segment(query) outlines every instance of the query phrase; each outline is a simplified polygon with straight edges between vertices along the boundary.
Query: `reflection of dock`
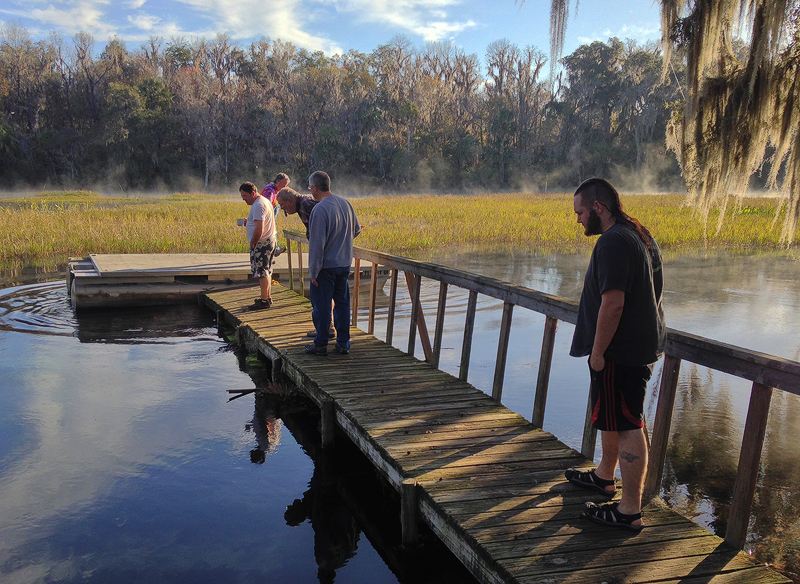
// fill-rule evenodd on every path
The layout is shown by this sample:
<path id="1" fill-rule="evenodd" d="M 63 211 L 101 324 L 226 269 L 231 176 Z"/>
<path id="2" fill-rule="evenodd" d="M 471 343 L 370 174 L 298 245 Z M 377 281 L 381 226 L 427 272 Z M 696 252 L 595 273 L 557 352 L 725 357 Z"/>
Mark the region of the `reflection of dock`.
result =
<path id="1" fill-rule="evenodd" d="M 353 327 L 353 349 L 349 355 L 331 354 L 324 358 L 304 354 L 310 309 L 308 301 L 278 286 L 271 310 L 243 313 L 251 297 L 235 290 L 205 295 L 205 304 L 236 329 L 240 342 L 261 352 L 271 361 L 274 373 L 280 371 L 302 388 L 322 409 L 322 441 L 331 444 L 333 425 L 342 430 L 402 496 L 402 535 L 413 544 L 418 521 L 424 521 L 480 582 L 505 583 L 617 582 L 634 583 L 658 582 L 787 583 L 787 579 L 754 561 L 688 519 L 658 505 L 647 507 L 646 528 L 639 534 L 605 528 L 579 517 L 584 502 L 597 499 L 590 492 L 573 487 L 564 480 L 564 470 L 575 465 L 590 467 L 591 461 L 469 384 L 414 358 L 412 343 L 407 354 Z M 459 281 L 490 291 L 489 279 L 467 278 L 458 273 Z M 505 287 L 517 302 L 528 302 L 533 295 L 520 288 Z M 542 302 L 568 316 L 567 304 L 540 295 Z M 419 264 L 419 272 L 435 273 L 431 264 Z M 411 266 L 412 261 L 393 260 Z M 418 284 L 413 295 L 419 298 Z"/>
<path id="2" fill-rule="evenodd" d="M 173 304 L 185 302 L 196 302 L 197 294 L 210 291 L 255 286 L 258 282 L 251 277 L 249 255 L 245 253 L 229 253 L 225 254 L 92 254 L 85 258 L 70 258 L 67 276 L 67 288 L 75 309 L 84 309 L 128 306 Z M 276 282 L 287 283 L 289 278 L 288 254 L 282 254 L 275 259 L 273 278 Z M 369 286 L 372 269 L 369 265 L 361 268 L 360 282 Z M 378 278 L 381 283 L 385 282 L 390 271 L 386 269 L 378 269 Z M 303 254 L 304 282 L 308 287 L 307 254 Z M 295 283 L 299 282 L 297 267 L 294 266 Z"/>

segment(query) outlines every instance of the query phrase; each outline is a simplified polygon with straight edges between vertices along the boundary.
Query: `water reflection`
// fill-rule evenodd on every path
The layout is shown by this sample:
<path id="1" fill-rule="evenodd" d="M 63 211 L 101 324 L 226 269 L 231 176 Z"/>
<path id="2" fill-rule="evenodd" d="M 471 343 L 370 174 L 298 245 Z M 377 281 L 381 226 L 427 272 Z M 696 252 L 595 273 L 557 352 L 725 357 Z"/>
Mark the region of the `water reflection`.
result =
<path id="1" fill-rule="evenodd" d="M 386 497 L 369 464 L 335 461 L 330 469 L 314 449 L 319 442 L 316 410 L 282 387 L 276 395 L 227 401 L 226 389 L 270 386 L 263 362 L 233 353 L 227 338 L 216 335 L 212 314 L 195 306 L 98 313 L 75 319 L 59 285 L 0 291 L 6 303 L 0 333 L 0 562 L 0 580 L 12 582 L 231 582 L 280 581 L 306 583 L 326 580 L 415 583 L 427 581 L 404 564 L 410 559 L 399 552 L 399 504 Z M 467 572 L 433 540 L 429 550 L 409 557 L 444 582 L 470 582 Z M 295 526 L 286 525 L 287 508 L 308 510 L 307 519 Z M 42 311 L 31 298 L 50 311 L 33 325 L 27 312 Z M 342 451 L 345 460 L 357 461 L 357 453 Z"/>

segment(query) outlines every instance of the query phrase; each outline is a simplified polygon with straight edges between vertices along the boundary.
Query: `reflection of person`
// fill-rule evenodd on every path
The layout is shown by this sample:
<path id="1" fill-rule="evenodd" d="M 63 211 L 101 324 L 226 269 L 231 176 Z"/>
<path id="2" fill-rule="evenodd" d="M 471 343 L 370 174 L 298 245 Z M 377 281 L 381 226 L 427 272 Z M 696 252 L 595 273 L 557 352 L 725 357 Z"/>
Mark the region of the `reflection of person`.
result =
<path id="1" fill-rule="evenodd" d="M 336 569 L 343 567 L 349 559 L 354 556 L 360 535 L 360 531 L 354 518 L 337 492 L 336 486 L 330 478 L 316 466 L 309 484 L 309 488 L 303 495 L 303 499 L 297 499 L 287 507 L 284 515 L 287 525 L 295 528 L 309 518 L 314 532 L 314 553 L 318 568 L 318 579 L 321 584 L 334 583 Z"/>
<path id="2" fill-rule="evenodd" d="M 297 214 L 306 229 L 306 236 L 308 239 L 309 233 L 309 223 L 311 211 L 317 203 L 313 198 L 307 195 L 302 195 L 293 189 L 289 188 L 284 188 L 277 194 L 277 201 L 281 209 L 284 210 L 285 215 Z"/>
<path id="3" fill-rule="evenodd" d="M 271 408 L 260 407 L 256 407 L 254 418 L 251 423 L 247 424 L 246 428 L 254 432 L 256 439 L 256 445 L 254 449 L 250 451 L 250 458 L 252 463 L 263 464 L 266 459 L 266 455 L 274 452 L 281 443 L 282 424 L 280 419 L 276 417 L 275 411 Z"/>
<path id="4" fill-rule="evenodd" d="M 252 182 L 245 182 L 239 187 L 240 195 L 251 208 L 246 223 L 246 234 L 249 244 L 252 275 L 259 279 L 261 294 L 247 310 L 257 310 L 269 308 L 272 304 L 271 289 L 272 266 L 276 243 L 276 233 L 274 216 L 266 199 L 260 195 Z"/>
<path id="5" fill-rule="evenodd" d="M 594 178 L 581 183 L 574 197 L 574 211 L 587 236 L 600 235 L 592 254 L 586 274 L 570 355 L 578 357 L 588 355 L 591 381 L 592 424 L 601 433 L 602 453 L 601 462 L 595 471 L 584 472 L 573 469 L 566 471 L 566 477 L 572 483 L 611 498 L 616 490 L 614 478 L 618 463 L 621 471 L 623 491 L 621 501 L 600 506 L 587 502 L 583 515 L 596 522 L 638 531 L 642 528 L 641 501 L 648 457 L 643 415 L 646 386 L 652 372 L 652 366 L 663 350 L 666 332 L 662 304 L 663 275 L 660 249 L 647 229 L 624 212 L 617 191 L 606 180 Z"/>
<path id="6" fill-rule="evenodd" d="M 336 330 L 336 351 L 345 354 L 350 351 L 350 301 L 348 281 L 353 255 L 353 239 L 360 234 L 361 228 L 352 206 L 347 200 L 330 192 L 330 177 L 325 173 L 317 170 L 309 178 L 309 188 L 317 204 L 310 215 L 309 232 L 309 274 L 311 279 L 310 298 L 312 305 L 312 316 L 316 332 L 314 342 L 306 346 L 305 353 L 317 355 L 326 355 L 329 338 L 330 312 L 328 308 L 333 300 L 334 304 L 334 326 Z"/>

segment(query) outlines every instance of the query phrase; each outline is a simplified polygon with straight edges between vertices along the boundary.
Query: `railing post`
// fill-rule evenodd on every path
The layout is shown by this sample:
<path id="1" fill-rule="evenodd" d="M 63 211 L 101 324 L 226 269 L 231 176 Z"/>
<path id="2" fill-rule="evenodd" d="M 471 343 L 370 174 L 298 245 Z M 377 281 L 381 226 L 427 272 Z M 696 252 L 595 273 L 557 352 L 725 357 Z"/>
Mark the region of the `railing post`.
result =
<path id="1" fill-rule="evenodd" d="M 352 326 L 357 326 L 358 322 L 359 289 L 360 285 L 360 258 L 355 258 L 354 263 L 355 263 L 354 270 L 354 282 L 352 298 L 352 316 L 351 318 Z"/>
<path id="2" fill-rule="evenodd" d="M 462 381 L 467 381 L 470 360 L 472 340 L 474 325 L 474 321 L 477 304 L 477 291 L 470 291 L 467 307 L 464 330 L 461 359 L 459 373 L 459 379 Z"/>
<path id="3" fill-rule="evenodd" d="M 549 385 L 549 381 L 556 334 L 558 326 L 558 320 L 553 317 L 547 316 L 545 322 L 542 347 L 534 399 L 534 404 L 532 416 L 532 425 L 539 428 L 543 428 L 543 422 L 545 413 L 546 401 Z"/>
<path id="4" fill-rule="evenodd" d="M 505 301 L 503 308 L 495 370 L 492 394 L 493 399 L 501 404 L 501 401 L 504 377 L 510 333 L 512 317 L 514 305 Z"/>
<path id="5" fill-rule="evenodd" d="M 393 330 L 395 315 L 397 293 L 398 277 L 399 272 L 395 267 L 391 271 L 390 294 L 390 302 L 387 320 L 386 343 L 390 346 L 392 345 L 393 335 Z"/>
<path id="6" fill-rule="evenodd" d="M 431 364 L 438 368 L 440 357 L 443 332 L 448 285 L 444 282 L 440 282 L 440 286 L 437 313 L 434 336 L 434 343 Z"/>
<path id="7" fill-rule="evenodd" d="M 677 388 L 681 363 L 681 359 L 665 354 L 655 417 L 653 425 L 653 432 L 649 455 L 649 460 L 643 495 L 643 501 L 647 502 L 660 495 L 662 479 Z"/>
<path id="8" fill-rule="evenodd" d="M 377 288 L 377 280 L 378 264 L 372 262 L 372 268 L 370 284 L 370 291 L 369 314 L 368 334 L 374 334 L 375 315 Z"/>
<path id="9" fill-rule="evenodd" d="M 425 361 L 430 363 L 432 360 L 432 349 L 426 323 L 425 321 L 420 299 L 421 289 L 421 276 L 417 276 L 408 272 L 405 272 L 409 293 L 412 297 L 412 321 L 411 330 L 409 338 L 409 350 L 413 350 L 412 342 L 415 342 L 415 328 L 418 330 L 423 350 Z M 413 352 L 408 353 L 413 356 Z"/>
<path id="10" fill-rule="evenodd" d="M 288 237 L 286 237 L 286 243 L 287 251 L 286 249 L 287 256 L 289 276 L 289 289 L 294 292 L 294 279 L 293 274 L 292 255 L 292 248 L 291 244 L 292 240 Z"/>
<path id="11" fill-rule="evenodd" d="M 752 388 L 742 443 L 733 496 L 729 512 L 729 519 L 725 537 L 726 542 L 738 549 L 742 549 L 745 543 L 760 464 L 762 449 L 765 436 L 772 393 L 772 388 L 755 382 Z"/>
<path id="12" fill-rule="evenodd" d="M 305 297 L 305 291 L 303 271 L 302 246 L 303 247 L 301 242 L 298 242 L 298 252 L 297 250 L 298 258 L 299 277 L 300 293 L 301 296 Z"/>
<path id="13" fill-rule="evenodd" d="M 417 321 L 419 313 L 420 296 L 421 288 L 421 278 L 407 272 L 405 272 L 405 276 L 411 297 L 412 308 L 411 312 L 409 337 L 407 353 L 414 357 L 417 327 Z"/>

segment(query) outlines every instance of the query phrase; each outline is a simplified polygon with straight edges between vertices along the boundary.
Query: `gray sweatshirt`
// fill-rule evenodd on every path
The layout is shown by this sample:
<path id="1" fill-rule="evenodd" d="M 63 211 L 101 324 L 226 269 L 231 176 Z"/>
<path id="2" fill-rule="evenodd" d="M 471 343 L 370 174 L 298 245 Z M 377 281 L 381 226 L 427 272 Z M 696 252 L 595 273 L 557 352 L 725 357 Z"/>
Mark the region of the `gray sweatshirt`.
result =
<path id="1" fill-rule="evenodd" d="M 353 239 L 360 234 L 361 228 L 352 206 L 346 199 L 336 195 L 330 195 L 315 205 L 311 213 L 309 223 L 309 271 L 311 279 L 317 279 L 321 268 L 351 267 L 353 252 Z"/>

